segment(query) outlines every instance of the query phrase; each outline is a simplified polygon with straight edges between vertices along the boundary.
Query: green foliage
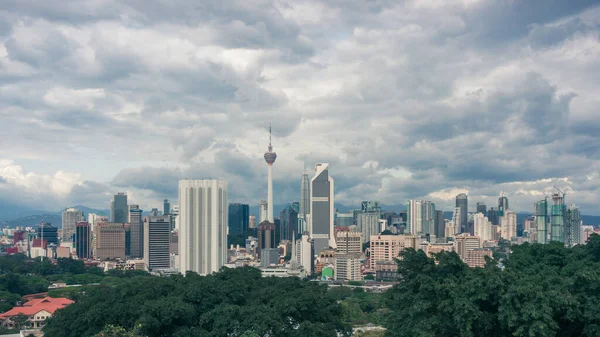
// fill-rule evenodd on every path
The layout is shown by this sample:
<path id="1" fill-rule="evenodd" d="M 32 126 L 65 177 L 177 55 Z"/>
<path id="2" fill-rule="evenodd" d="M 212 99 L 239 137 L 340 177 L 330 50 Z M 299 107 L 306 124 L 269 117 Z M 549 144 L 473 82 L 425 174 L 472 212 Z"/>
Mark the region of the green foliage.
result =
<path id="1" fill-rule="evenodd" d="M 600 331 L 600 237 L 594 235 L 587 246 L 578 246 L 566 249 L 561 243 L 541 244 L 526 244 L 509 247 L 512 251 L 504 263 L 504 270 L 499 269 L 492 260 L 483 268 L 468 268 L 455 253 L 443 252 L 430 259 L 423 252 L 410 249 L 403 252 L 398 262 L 401 279 L 399 284 L 386 293 L 387 306 L 391 309 L 390 319 L 386 320 L 387 336 L 484 336 L 488 337 L 503 336 L 599 336 Z"/>
<path id="2" fill-rule="evenodd" d="M 95 337 L 142 337 L 144 336 L 140 335 L 135 331 L 128 331 L 120 326 L 108 325 L 103 328 L 104 329 L 94 336 Z"/>
<path id="3" fill-rule="evenodd" d="M 345 336 L 350 335 L 350 326 L 342 320 L 342 307 L 335 296 L 330 295 L 326 286 L 296 278 L 262 278 L 259 270 L 250 268 L 224 269 L 218 273 L 204 277 L 189 272 L 186 277 L 177 274 L 167 278 L 158 277 L 136 276 L 118 278 L 119 284 L 115 286 L 103 285 L 91 287 L 72 305 L 59 311 L 48 320 L 44 332 L 46 337 L 71 337 L 92 336 L 100 332 L 107 324 L 123 327 L 126 331 L 136 327 L 139 334 L 150 337 L 167 336 L 185 337 L 190 336 L 317 336 L 335 336 L 338 332 Z"/>

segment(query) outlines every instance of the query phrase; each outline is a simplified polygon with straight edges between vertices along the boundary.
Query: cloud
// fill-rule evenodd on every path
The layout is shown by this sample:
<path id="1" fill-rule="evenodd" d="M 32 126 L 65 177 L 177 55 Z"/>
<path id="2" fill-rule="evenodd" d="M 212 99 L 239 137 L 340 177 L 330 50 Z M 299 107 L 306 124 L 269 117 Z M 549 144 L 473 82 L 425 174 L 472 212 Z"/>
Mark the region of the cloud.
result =
<path id="1" fill-rule="evenodd" d="M 316 162 L 329 162 L 336 187 L 336 201 L 353 206 L 368 198 L 399 206 L 410 198 L 430 198 L 447 211 L 453 208 L 452 193 L 467 191 L 473 205 L 480 200 L 492 205 L 503 190 L 518 211 L 532 211 L 532 202 L 550 192 L 554 184 L 569 189 L 568 201 L 581 205 L 583 213 L 598 214 L 600 150 L 597 87 L 597 75 L 600 70 L 600 9 L 593 0 L 547 1 L 542 8 L 525 1 L 376 1 L 362 2 L 301 0 L 196 2 L 187 0 L 165 2 L 66 0 L 52 5 L 34 1 L 5 1 L 0 6 L 0 121 L 5 126 L 0 139 L 5 159 L 0 166 L 0 196 L 13 196 L 34 208 L 55 208 L 74 203 L 106 208 L 113 192 L 125 191 L 144 208 L 158 207 L 163 198 L 177 199 L 177 180 L 184 178 L 216 178 L 228 180 L 230 200 L 255 204 L 266 197 L 266 165 L 262 156 L 268 146 L 268 126 L 273 127 L 273 145 L 278 156 L 274 169 L 276 203 L 298 200 L 300 176 L 305 167 L 310 172 Z"/>

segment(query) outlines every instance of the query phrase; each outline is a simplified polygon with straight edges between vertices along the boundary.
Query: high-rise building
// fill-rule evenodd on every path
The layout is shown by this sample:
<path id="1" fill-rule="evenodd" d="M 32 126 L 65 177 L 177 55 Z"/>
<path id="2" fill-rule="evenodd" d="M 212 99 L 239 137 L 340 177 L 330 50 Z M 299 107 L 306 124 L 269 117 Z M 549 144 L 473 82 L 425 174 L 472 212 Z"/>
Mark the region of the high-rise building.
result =
<path id="1" fill-rule="evenodd" d="M 249 204 L 233 203 L 229 204 L 228 211 L 228 221 L 229 235 L 233 235 L 242 234 L 248 230 L 249 226 Z"/>
<path id="2" fill-rule="evenodd" d="M 170 218 L 167 214 L 162 216 L 146 216 L 144 220 L 144 262 L 148 270 L 165 269 L 170 268 L 170 238 L 171 234 L 170 225 Z"/>
<path id="3" fill-rule="evenodd" d="M 442 210 L 436 210 L 435 213 L 435 229 L 434 233 L 436 237 L 441 238 L 445 237 L 445 222 L 444 215 Z"/>
<path id="4" fill-rule="evenodd" d="M 118 259 L 125 260 L 126 256 L 126 249 L 125 227 L 123 223 L 101 223 L 97 225 L 96 248 L 96 258 L 102 260 L 111 260 Z"/>
<path id="5" fill-rule="evenodd" d="M 276 248 L 276 227 L 274 223 L 264 220 L 258 227 L 257 233 L 258 239 L 258 245 L 256 249 L 256 254 L 261 257 L 261 251 L 264 249 L 271 249 Z"/>
<path id="6" fill-rule="evenodd" d="M 88 216 L 88 223 L 90 224 L 91 234 L 91 245 L 92 255 L 94 258 L 97 254 L 96 255 L 97 241 L 96 237 L 97 235 L 97 225 L 101 223 L 109 223 L 108 216 L 104 216 L 93 213 L 89 213 Z"/>
<path id="7" fill-rule="evenodd" d="M 464 260 L 467 256 L 467 252 L 470 250 L 481 248 L 481 239 L 476 236 L 472 236 L 465 233 L 455 236 L 455 240 L 457 243 L 457 251 L 460 257 Z"/>
<path id="8" fill-rule="evenodd" d="M 549 234 L 548 229 L 548 205 L 547 198 L 539 201 L 534 204 L 535 222 L 537 230 L 537 242 L 543 244 L 549 243 L 548 238 Z"/>
<path id="9" fill-rule="evenodd" d="M 461 207 L 455 207 L 453 213 L 452 218 L 452 222 L 454 225 L 454 235 L 461 233 L 462 215 L 463 212 Z"/>
<path id="10" fill-rule="evenodd" d="M 429 201 L 417 200 L 408 200 L 407 203 L 406 218 L 407 225 L 410 230 L 410 233 L 414 235 L 429 234 L 433 234 L 435 231 L 435 219 L 436 215 L 435 208 L 435 204 Z"/>
<path id="11" fill-rule="evenodd" d="M 565 244 L 569 247 L 579 244 L 581 241 L 581 227 L 582 227 L 579 208 L 572 204 L 566 209 L 565 226 Z"/>
<path id="12" fill-rule="evenodd" d="M 256 228 L 257 223 L 256 222 L 256 216 L 254 215 L 250 215 L 249 218 L 249 228 L 254 229 L 252 228 Z"/>
<path id="13" fill-rule="evenodd" d="M 503 216 L 501 218 L 502 222 L 501 223 L 501 237 L 506 240 L 511 240 L 512 238 L 517 236 L 517 220 L 516 213 L 510 210 L 504 210 Z"/>
<path id="14" fill-rule="evenodd" d="M 489 220 L 492 224 L 493 225 L 499 225 L 499 221 L 498 212 L 496 208 L 494 207 L 490 207 L 487 214 Z"/>
<path id="15" fill-rule="evenodd" d="M 460 232 L 463 233 L 467 231 L 467 226 L 468 220 L 467 216 L 468 212 L 468 196 L 464 193 L 462 193 L 456 196 L 456 207 L 460 207 Z"/>
<path id="16" fill-rule="evenodd" d="M 482 213 L 483 215 L 487 215 L 487 208 L 485 203 L 483 202 L 477 202 L 476 211 L 478 213 Z"/>
<path id="17" fill-rule="evenodd" d="M 144 233 L 143 210 L 140 209 L 138 205 L 129 205 L 128 220 L 129 225 L 130 223 L 130 258 L 142 258 L 144 251 Z"/>
<path id="18" fill-rule="evenodd" d="M 474 216 L 474 236 L 480 237 L 482 242 L 493 240 L 492 239 L 492 225 L 488 218 L 482 213 L 476 213 Z"/>
<path id="19" fill-rule="evenodd" d="M 329 172 L 329 164 L 324 163 L 320 163 L 315 165 L 315 174 L 311 180 L 310 190 L 311 194 L 310 219 L 309 224 L 310 234 L 314 242 L 315 252 L 319 253 L 324 249 L 330 247 L 335 248 L 334 227 L 334 181 Z"/>
<path id="20" fill-rule="evenodd" d="M 266 200 L 262 200 L 260 201 L 259 210 L 259 223 L 261 223 L 267 220 L 268 218 L 268 214 L 267 216 L 268 210 L 268 204 Z"/>
<path id="21" fill-rule="evenodd" d="M 110 217 L 109 221 L 113 223 L 126 223 L 127 221 L 128 213 L 127 194 L 122 192 L 117 193 L 119 194 L 114 195 L 112 200 L 110 204 Z"/>
<path id="22" fill-rule="evenodd" d="M 63 242 L 73 242 L 73 237 L 75 233 L 76 229 L 76 224 L 81 221 L 85 221 L 84 214 L 79 209 L 73 208 L 66 208 L 62 213 L 62 238 L 61 238 Z"/>
<path id="23" fill-rule="evenodd" d="M 227 182 L 217 180 L 180 180 L 179 185 L 179 216 L 180 220 L 179 245 L 180 271 L 183 275 L 188 271 L 193 271 L 205 275 L 216 272 L 226 263 L 227 255 L 227 205 Z"/>
<path id="24" fill-rule="evenodd" d="M 280 235 L 279 240 L 291 240 L 294 232 L 299 233 L 297 232 L 298 216 L 298 212 L 296 206 L 299 203 L 294 203 L 286 206 L 280 213 Z"/>
<path id="25" fill-rule="evenodd" d="M 163 204 L 163 215 L 170 215 L 171 213 L 171 205 L 168 199 L 164 199 Z"/>
<path id="26" fill-rule="evenodd" d="M 302 176 L 301 182 L 301 186 L 300 190 L 301 192 L 300 199 L 298 216 L 301 218 L 307 218 L 308 214 L 310 214 L 310 181 L 307 172 L 304 172 Z"/>
<path id="27" fill-rule="evenodd" d="M 76 238 L 75 245 L 77 257 L 80 259 L 91 259 L 91 231 L 89 223 L 85 221 L 81 221 L 76 224 Z"/>
<path id="28" fill-rule="evenodd" d="M 361 210 L 357 212 L 356 217 L 356 223 L 362 234 L 362 238 L 364 242 L 368 242 L 368 241 L 372 235 L 377 235 L 382 232 L 379 221 L 381 216 L 381 208 L 378 201 L 363 201 L 361 205 Z"/>
<path id="29" fill-rule="evenodd" d="M 273 209 L 274 205 L 273 200 L 273 185 L 272 168 L 277 156 L 273 149 L 271 141 L 271 127 L 269 127 L 269 140 L 268 151 L 264 153 L 264 158 L 268 166 L 268 192 L 267 205 L 268 209 L 267 214 L 267 221 L 274 223 Z"/>
<path id="30" fill-rule="evenodd" d="M 500 197 L 498 200 L 498 221 L 501 226 L 502 222 L 502 218 L 504 217 L 505 213 L 509 208 L 508 198 L 504 196 L 504 192 L 502 192 Z"/>
<path id="31" fill-rule="evenodd" d="M 401 251 L 407 248 L 412 248 L 416 249 L 419 243 L 417 236 L 393 235 L 375 235 L 370 237 L 370 269 L 375 270 L 376 262 L 383 261 L 392 261 L 397 258 Z"/>
<path id="32" fill-rule="evenodd" d="M 58 245 L 58 237 L 57 233 L 59 229 L 51 225 L 51 223 L 46 223 L 42 222 L 40 226 L 36 228 L 37 237 L 40 239 L 45 240 L 49 245 L 51 244 Z M 17 234 L 15 234 L 15 238 L 19 238 Z M 19 240 L 14 241 L 18 243 Z"/>
<path id="33" fill-rule="evenodd" d="M 337 280 L 358 281 L 362 281 L 363 277 L 361 271 L 361 264 L 362 266 L 360 255 L 350 255 L 344 254 L 342 255 L 336 256 L 335 260 L 334 279 Z"/>
<path id="34" fill-rule="evenodd" d="M 336 226 L 339 227 L 349 227 L 353 225 L 354 225 L 354 215 L 352 212 L 344 213 L 339 213 L 338 211 L 336 218 Z"/>
<path id="35" fill-rule="evenodd" d="M 566 209 L 563 196 L 556 193 L 552 195 L 553 203 L 551 210 L 551 241 L 564 242 L 565 236 L 564 237 L 565 217 Z"/>
<path id="36" fill-rule="evenodd" d="M 344 231 L 336 231 L 337 254 L 356 255 L 360 255 L 362 252 L 362 247 L 363 239 L 362 234 L 358 232 Z"/>
<path id="37" fill-rule="evenodd" d="M 314 255 L 315 257 L 314 241 L 308 234 L 304 234 L 297 240 L 293 239 L 292 260 L 296 262 L 296 264 L 303 267 L 307 275 L 311 275 L 314 271 Z"/>

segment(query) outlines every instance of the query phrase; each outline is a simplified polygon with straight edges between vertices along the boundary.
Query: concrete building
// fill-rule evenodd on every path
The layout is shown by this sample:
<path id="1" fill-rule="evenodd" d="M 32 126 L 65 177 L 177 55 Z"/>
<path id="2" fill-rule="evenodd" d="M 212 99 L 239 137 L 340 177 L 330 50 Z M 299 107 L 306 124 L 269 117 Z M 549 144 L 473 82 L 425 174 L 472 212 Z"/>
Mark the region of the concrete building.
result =
<path id="1" fill-rule="evenodd" d="M 97 225 L 100 223 L 109 223 L 108 216 L 104 216 L 93 213 L 89 213 L 88 216 L 88 223 L 90 224 L 91 234 L 91 242 L 92 256 L 95 257 L 96 255 L 97 242 L 96 238 L 97 230 Z"/>
<path id="2" fill-rule="evenodd" d="M 78 258 L 81 259 L 88 259 L 92 258 L 91 251 L 92 253 L 91 246 L 91 231 L 89 223 L 84 221 L 81 221 L 76 224 L 76 241 L 75 239 L 76 246 L 75 250 Z"/>
<path id="3" fill-rule="evenodd" d="M 259 215 L 260 223 L 267 221 L 268 217 L 267 212 L 268 214 L 268 204 L 266 200 L 262 200 L 260 201 L 259 210 Z"/>
<path id="4" fill-rule="evenodd" d="M 170 215 L 164 215 L 162 216 L 146 216 L 144 220 L 144 241 L 143 248 L 144 252 L 143 256 L 146 267 L 149 271 L 160 269 L 169 269 L 171 264 L 170 253 L 170 239 L 171 235 L 170 226 Z"/>
<path id="5" fill-rule="evenodd" d="M 436 237 L 441 238 L 445 237 L 445 221 L 444 217 L 443 212 L 442 210 L 436 210 L 435 213 L 435 217 L 434 224 L 435 228 L 434 233 Z"/>
<path id="6" fill-rule="evenodd" d="M 549 242 L 548 219 L 549 221 L 548 212 L 548 205 L 547 198 L 539 201 L 534 204 L 535 223 L 537 230 L 537 243 L 545 244 Z"/>
<path id="7" fill-rule="evenodd" d="M 128 218 L 128 222 L 130 225 L 130 257 L 135 259 L 136 258 L 143 258 L 144 254 L 144 224 L 142 215 L 144 211 L 140 209 L 138 205 L 129 205 Z"/>
<path id="8" fill-rule="evenodd" d="M 114 195 L 111 201 L 110 206 L 110 216 L 109 220 L 113 223 L 126 223 L 128 219 L 128 211 L 127 194 L 122 192 L 117 193 L 119 194 Z"/>
<path id="9" fill-rule="evenodd" d="M 474 216 L 474 236 L 480 237 L 482 241 L 492 241 L 492 225 L 488 218 L 482 213 L 476 213 Z"/>
<path id="10" fill-rule="evenodd" d="M 487 208 L 485 203 L 483 202 L 477 202 L 476 207 L 476 213 L 482 213 L 483 215 L 487 215 Z"/>
<path id="11" fill-rule="evenodd" d="M 465 256 L 463 260 L 471 267 L 484 267 L 486 262 L 485 259 L 486 256 L 492 258 L 493 254 L 493 250 L 486 248 L 479 248 L 475 249 L 471 249 L 467 251 Z"/>
<path id="12" fill-rule="evenodd" d="M 85 221 L 84 214 L 79 209 L 73 208 L 66 208 L 62 213 L 62 236 L 61 238 L 62 242 L 73 242 L 73 238 L 75 234 L 76 228 L 76 224 L 81 221 Z"/>
<path id="13" fill-rule="evenodd" d="M 295 243 L 292 249 L 293 253 L 292 260 L 294 260 L 298 266 L 301 266 L 305 270 L 307 275 L 311 275 L 314 271 L 314 255 L 315 257 L 314 240 L 307 234 L 303 234 L 299 240 L 293 240 Z"/>
<path id="14" fill-rule="evenodd" d="M 96 253 L 96 258 L 100 260 L 110 260 L 119 259 L 126 260 L 125 243 L 125 227 L 123 223 L 101 223 L 97 225 L 97 234 L 96 238 L 97 242 Z"/>
<path id="15" fill-rule="evenodd" d="M 419 248 L 424 251 L 427 255 L 431 257 L 433 254 L 437 254 L 443 251 L 450 252 L 457 251 L 457 249 L 456 242 L 450 242 L 448 243 L 422 243 Z"/>
<path id="16" fill-rule="evenodd" d="M 216 272 L 226 263 L 227 249 L 227 225 L 228 221 L 227 202 L 227 182 L 218 180 L 180 180 L 179 185 L 179 213 L 180 222 L 179 241 L 180 273 L 185 274 L 188 270 L 204 275 Z"/>
<path id="17" fill-rule="evenodd" d="M 454 231 L 454 235 L 458 234 L 463 233 L 462 224 L 463 223 L 462 218 L 462 208 L 460 207 L 455 207 L 453 213 L 452 218 L 452 222 L 455 226 Z"/>
<path id="18" fill-rule="evenodd" d="M 336 215 L 336 224 L 335 222 L 336 227 L 349 227 L 353 225 L 354 225 L 354 213 L 352 212 L 343 213 L 337 212 Z"/>
<path id="19" fill-rule="evenodd" d="M 517 236 L 517 221 L 516 212 L 509 210 L 504 210 L 504 214 L 501 218 L 501 237 L 506 240 L 511 240 L 512 238 Z"/>
<path id="20" fill-rule="evenodd" d="M 236 235 L 245 233 L 249 228 L 249 204 L 233 203 L 228 205 L 228 235 Z"/>
<path id="21" fill-rule="evenodd" d="M 275 265 L 279 264 L 279 250 L 276 248 L 266 248 L 261 250 L 260 256 L 261 260 L 261 267 L 267 267 L 271 265 Z"/>
<path id="22" fill-rule="evenodd" d="M 256 228 L 257 224 L 256 220 L 256 216 L 254 215 L 250 215 L 249 218 L 249 228 L 251 229 Z"/>
<path id="23" fill-rule="evenodd" d="M 38 238 L 45 240 L 49 244 L 58 245 L 58 229 L 50 223 L 46 223 L 42 222 L 40 226 L 36 228 L 36 233 Z M 20 235 L 15 235 L 16 240 L 13 241 L 18 242 L 18 236 Z M 23 236 L 25 234 L 23 231 Z"/>
<path id="24" fill-rule="evenodd" d="M 361 206 L 361 210 L 356 212 L 356 223 L 362 234 L 362 238 L 364 242 L 368 242 L 371 236 L 380 234 L 383 230 L 381 226 L 379 221 L 381 216 L 381 208 L 378 201 L 363 201 Z"/>
<path id="25" fill-rule="evenodd" d="M 171 211 L 171 204 L 169 200 L 168 199 L 164 199 L 163 204 L 163 215 L 168 215 L 172 214 Z"/>
<path id="26" fill-rule="evenodd" d="M 406 248 L 416 248 L 420 241 L 417 236 L 395 235 L 376 235 L 370 237 L 370 266 L 371 270 L 375 270 L 376 262 L 381 261 L 392 261 L 397 258 L 400 252 Z"/>
<path id="27" fill-rule="evenodd" d="M 258 241 L 258 245 L 256 248 L 256 253 L 258 257 L 262 256 L 260 252 L 264 249 L 270 249 L 278 247 L 277 246 L 275 231 L 276 232 L 275 224 L 265 220 L 259 226 L 257 231 Z"/>
<path id="28" fill-rule="evenodd" d="M 295 202 L 287 205 L 280 213 L 280 236 L 276 239 L 279 241 L 287 240 L 291 240 L 294 232 L 298 233 L 297 229 L 298 221 L 298 215 L 299 203 Z"/>
<path id="29" fill-rule="evenodd" d="M 457 246 L 457 252 L 461 258 L 464 260 L 469 250 L 481 248 L 482 246 L 481 240 L 478 236 L 473 236 L 463 233 L 464 234 L 456 235 L 455 239 Z"/>
<path id="30" fill-rule="evenodd" d="M 334 276 L 334 280 L 360 281 L 364 280 L 363 279 L 361 269 L 361 262 L 360 255 L 338 255 L 335 260 Z"/>
<path id="31" fill-rule="evenodd" d="M 329 164 L 324 163 L 320 163 L 315 165 L 315 174 L 311 180 L 310 190 L 311 194 L 310 218 L 308 226 L 310 235 L 314 241 L 315 250 L 317 253 L 328 247 L 335 248 L 334 225 L 334 181 L 329 172 Z"/>
<path id="32" fill-rule="evenodd" d="M 460 222 L 458 223 L 459 233 L 463 233 L 467 231 L 468 217 L 467 219 L 468 209 L 468 196 L 464 193 L 462 193 L 456 196 L 456 205 L 455 203 L 456 208 L 460 208 L 459 215 L 460 213 Z"/>
<path id="33" fill-rule="evenodd" d="M 362 246 L 363 242 L 361 233 L 348 231 L 337 231 L 336 236 L 337 252 L 340 254 L 351 255 L 362 254 Z"/>
<path id="34" fill-rule="evenodd" d="M 310 200 L 311 196 L 310 191 L 310 181 L 307 172 L 304 172 L 302 176 L 300 190 L 301 191 L 300 198 L 298 217 L 304 219 L 306 219 L 310 213 L 310 207 L 311 203 Z"/>
<path id="35" fill-rule="evenodd" d="M 581 239 L 581 229 L 582 225 L 580 215 L 580 211 L 578 207 L 572 204 L 566 209 L 565 226 L 565 243 L 567 247 L 571 247 L 580 243 Z"/>

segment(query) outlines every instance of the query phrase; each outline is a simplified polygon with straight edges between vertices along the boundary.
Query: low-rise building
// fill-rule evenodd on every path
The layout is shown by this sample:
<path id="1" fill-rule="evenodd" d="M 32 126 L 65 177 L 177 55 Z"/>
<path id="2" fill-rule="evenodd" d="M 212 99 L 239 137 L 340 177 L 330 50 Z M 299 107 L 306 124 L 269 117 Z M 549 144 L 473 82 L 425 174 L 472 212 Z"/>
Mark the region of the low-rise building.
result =
<path id="1" fill-rule="evenodd" d="M 486 262 L 485 260 L 485 256 L 492 257 L 493 253 L 491 249 L 481 248 L 476 249 L 468 250 L 464 259 L 464 262 L 468 264 L 470 268 L 471 267 L 484 267 Z"/>
<path id="2" fill-rule="evenodd" d="M 45 324 L 45 320 L 53 315 L 57 311 L 75 302 L 66 298 L 58 298 L 44 297 L 46 298 L 34 299 L 27 302 L 22 306 L 15 307 L 8 311 L 0 315 L 0 321 L 3 327 L 8 329 L 23 328 L 42 328 Z M 20 315 L 27 316 L 27 322 L 22 326 L 18 326 L 14 319 L 15 317 Z"/>
<path id="3" fill-rule="evenodd" d="M 355 254 L 353 255 L 340 255 L 335 258 L 334 278 L 336 280 L 359 281 L 363 281 L 361 270 L 361 260 L 360 255 Z"/>

